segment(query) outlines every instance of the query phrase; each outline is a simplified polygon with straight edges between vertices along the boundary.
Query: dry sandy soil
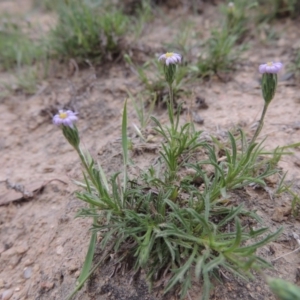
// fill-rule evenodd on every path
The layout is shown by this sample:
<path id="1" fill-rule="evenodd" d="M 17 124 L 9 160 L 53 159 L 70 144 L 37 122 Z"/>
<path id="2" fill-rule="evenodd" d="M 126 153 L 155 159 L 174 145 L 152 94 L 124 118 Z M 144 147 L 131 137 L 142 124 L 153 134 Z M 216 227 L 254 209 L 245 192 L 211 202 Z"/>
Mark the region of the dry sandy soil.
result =
<path id="1" fill-rule="evenodd" d="M 63 137 L 59 129 L 52 125 L 51 117 L 60 108 L 70 108 L 80 112 L 78 125 L 85 145 L 109 173 L 116 172 L 121 163 L 120 136 L 121 112 L 127 89 L 135 93 L 142 89 L 139 81 L 126 65 L 118 63 L 95 69 L 86 69 L 69 76 L 67 66 L 63 72 L 59 69 L 46 81 L 41 84 L 36 94 L 29 96 L 19 93 L 11 94 L 0 101 L 0 166 L 0 293 L 3 299 L 27 299 L 64 299 L 73 289 L 83 263 L 89 241 L 90 219 L 74 218 L 79 209 L 85 205 L 75 198 L 74 192 L 77 188 L 72 179 L 81 179 L 81 170 L 77 155 Z M 204 119 L 204 123 L 195 125 L 198 130 L 213 134 L 220 134 L 239 124 L 251 135 L 263 105 L 259 83 L 258 64 L 271 60 L 279 60 L 286 64 L 290 62 L 292 45 L 300 41 L 298 21 L 283 19 L 278 22 L 275 28 L 279 35 L 278 39 L 266 43 L 250 40 L 250 47 L 242 63 L 226 83 L 214 78 L 207 82 L 200 82 L 193 84 L 191 97 L 181 99 Z M 290 214 L 290 197 L 271 198 L 267 192 L 247 188 L 240 197 L 246 205 L 258 213 L 272 230 L 283 225 L 284 231 L 277 241 L 261 249 L 260 254 L 269 261 L 273 261 L 274 269 L 266 273 L 295 282 L 299 279 L 300 254 L 296 252 L 276 260 L 280 256 L 296 249 L 297 245 L 291 236 L 295 233 L 300 235 L 299 221 Z M 280 81 L 277 94 L 269 109 L 261 138 L 267 137 L 266 144 L 267 149 L 299 142 L 300 116 L 300 81 L 292 78 L 287 81 Z M 129 285 L 130 275 L 112 275 L 113 263 L 108 263 L 98 270 L 87 285 L 79 292 L 75 299 L 175 299 L 170 296 L 164 298 L 158 293 L 149 294 L 142 277 Z M 171 42 L 179 24 L 188 18 L 193 24 L 195 31 L 205 31 L 217 18 L 217 8 L 207 3 L 202 14 L 194 16 L 184 8 L 165 10 L 167 16 L 164 20 L 156 18 L 146 30 L 139 43 L 157 55 L 165 42 Z M 211 295 L 211 299 L 275 299 L 260 276 L 256 274 L 257 280 L 250 282 L 244 282 L 225 276 L 223 285 L 216 283 L 216 288 Z M 300 187 L 299 149 L 293 149 L 294 154 L 284 157 L 279 165 L 288 173 L 287 180 L 293 180 L 296 193 Z M 27 191 L 41 190 L 32 197 L 25 200 L 20 194 L 6 188 L 6 179 L 12 183 L 24 185 Z M 0 10 L 16 10 L 24 0 L 0 2 Z M 198 110 L 195 101 L 197 96 L 204 97 L 209 109 Z M 198 299 L 200 291 L 196 282 L 189 299 Z M 140 162 L 147 164 L 153 155 L 146 154 L 139 157 Z M 162 120 L 166 120 L 166 112 L 158 109 L 154 113 Z M 134 110 L 130 105 L 129 119 L 138 122 Z M 271 191 L 276 188 L 276 180 L 271 178 L 269 185 Z M 187 116 L 183 113 L 182 120 L 187 120 Z M 97 252 L 95 262 L 101 253 Z M 4 79 L 9 74 L 1 74 Z M 134 132 L 130 121 L 130 131 Z"/>

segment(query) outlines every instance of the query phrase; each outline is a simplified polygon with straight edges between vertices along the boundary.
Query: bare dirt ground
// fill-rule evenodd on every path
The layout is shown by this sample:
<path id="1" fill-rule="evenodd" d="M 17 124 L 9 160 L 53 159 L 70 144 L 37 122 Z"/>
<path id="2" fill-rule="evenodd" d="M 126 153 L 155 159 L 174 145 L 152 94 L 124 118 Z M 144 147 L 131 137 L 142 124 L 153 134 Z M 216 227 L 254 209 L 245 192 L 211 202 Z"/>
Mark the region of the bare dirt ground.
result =
<path id="1" fill-rule="evenodd" d="M 121 162 L 120 137 L 121 111 L 126 95 L 126 87 L 134 93 L 142 89 L 137 78 L 123 63 L 108 67 L 83 70 L 69 77 L 67 70 L 55 74 L 43 83 L 35 95 L 29 96 L 19 93 L 9 95 L 0 102 L 0 166 L 0 295 L 12 295 L 10 299 L 64 299 L 73 289 L 83 263 L 89 241 L 91 220 L 75 218 L 77 211 L 84 206 L 73 194 L 77 188 L 71 181 L 82 177 L 77 155 L 64 139 L 59 129 L 52 125 L 51 117 L 60 108 L 70 108 L 79 112 L 79 127 L 85 145 L 108 172 L 116 172 Z M 239 124 L 251 135 L 259 118 L 263 103 L 259 83 L 258 65 L 269 60 L 279 60 L 286 64 L 291 61 L 291 51 L 293 44 L 300 41 L 298 21 L 282 20 L 275 26 L 280 38 L 267 44 L 252 40 L 243 62 L 228 82 L 222 82 L 216 77 L 207 82 L 193 84 L 191 97 L 182 100 L 205 120 L 203 125 L 196 124 L 196 129 L 212 134 L 221 134 Z M 270 261 L 298 247 L 291 237 L 292 232 L 300 235 L 300 224 L 290 213 L 290 197 L 271 198 L 267 192 L 248 188 L 240 194 L 238 200 L 257 212 L 272 230 L 284 226 L 284 232 L 277 241 L 261 249 L 261 255 Z M 268 137 L 265 144 L 267 149 L 299 142 L 300 116 L 300 82 L 292 78 L 287 81 L 280 81 L 277 93 L 268 112 L 261 138 Z M 108 263 L 98 270 L 87 285 L 77 294 L 76 299 L 150 299 L 165 299 L 158 293 L 149 294 L 143 277 L 129 285 L 130 275 L 112 276 L 113 262 Z M 194 15 L 182 8 L 166 11 L 166 20 L 157 19 L 148 27 L 139 43 L 157 52 L 165 41 L 172 38 L 180 22 L 187 19 L 194 23 L 195 31 L 205 30 L 212 23 L 217 12 L 215 6 L 207 5 L 202 15 Z M 224 284 L 216 283 L 216 288 L 210 299 L 275 299 L 258 273 L 255 282 L 244 282 L 224 275 Z M 295 282 L 299 280 L 300 254 L 296 252 L 272 262 L 275 269 L 266 273 Z M 293 180 L 296 190 L 300 188 L 299 149 L 293 149 L 294 154 L 284 157 L 280 164 L 284 171 L 288 171 L 287 179 Z M 7 190 L 4 182 L 8 179 L 12 183 L 23 184 L 27 190 L 32 191 L 44 186 L 33 198 L 25 199 L 11 190 Z M 1 2 L 0 9 L 15 10 L 23 0 L 11 2 Z M 209 109 L 198 110 L 195 101 L 197 96 L 204 97 Z M 146 153 L 139 156 L 140 164 L 148 164 L 155 154 Z M 189 297 L 197 300 L 199 296 L 198 282 Z M 134 110 L 130 106 L 129 119 L 137 122 Z M 156 111 L 160 119 L 166 119 L 166 111 Z M 270 190 L 274 189 L 277 181 L 270 179 Z M 188 116 L 183 114 L 182 119 L 187 120 Z M 0 74 L 3 79 L 8 74 Z"/>

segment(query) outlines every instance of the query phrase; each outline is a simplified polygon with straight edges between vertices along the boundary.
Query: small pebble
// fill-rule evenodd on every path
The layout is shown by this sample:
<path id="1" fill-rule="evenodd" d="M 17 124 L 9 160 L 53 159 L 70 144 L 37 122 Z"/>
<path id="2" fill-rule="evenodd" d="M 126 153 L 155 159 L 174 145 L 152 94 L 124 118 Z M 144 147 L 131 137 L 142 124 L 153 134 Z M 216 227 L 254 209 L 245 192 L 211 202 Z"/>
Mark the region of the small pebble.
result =
<path id="1" fill-rule="evenodd" d="M 21 245 L 16 248 L 16 252 L 19 254 L 23 254 L 29 250 L 29 248 L 27 244 L 22 244 L 24 245 Z"/>
<path id="2" fill-rule="evenodd" d="M 29 279 L 31 277 L 32 273 L 32 268 L 30 267 L 26 267 L 24 270 L 23 275 L 25 279 Z"/>
<path id="3" fill-rule="evenodd" d="M 193 121 L 196 123 L 201 124 L 205 123 L 204 122 L 204 119 L 198 114 L 194 112 L 192 112 Z"/>
<path id="4" fill-rule="evenodd" d="M 46 282 L 42 282 L 41 285 L 41 289 L 47 291 L 51 290 L 54 286 L 54 283 L 53 282 L 45 281 Z"/>
<path id="5" fill-rule="evenodd" d="M 72 264 L 68 266 L 68 270 L 71 274 L 72 273 L 78 270 L 78 266 L 76 264 Z"/>
<path id="6" fill-rule="evenodd" d="M 56 253 L 59 255 L 61 255 L 62 254 L 64 249 L 63 248 L 62 246 L 58 246 L 56 249 Z"/>
<path id="7" fill-rule="evenodd" d="M 4 287 L 4 280 L 0 278 L 0 289 Z"/>
<path id="8" fill-rule="evenodd" d="M 13 294 L 13 290 L 9 289 L 11 290 L 7 290 L 2 293 L 2 298 L 0 299 L 4 300 L 7 300 L 11 298 Z"/>
<path id="9" fill-rule="evenodd" d="M 26 267 L 33 264 L 33 261 L 29 259 L 27 259 L 24 263 L 24 264 Z"/>

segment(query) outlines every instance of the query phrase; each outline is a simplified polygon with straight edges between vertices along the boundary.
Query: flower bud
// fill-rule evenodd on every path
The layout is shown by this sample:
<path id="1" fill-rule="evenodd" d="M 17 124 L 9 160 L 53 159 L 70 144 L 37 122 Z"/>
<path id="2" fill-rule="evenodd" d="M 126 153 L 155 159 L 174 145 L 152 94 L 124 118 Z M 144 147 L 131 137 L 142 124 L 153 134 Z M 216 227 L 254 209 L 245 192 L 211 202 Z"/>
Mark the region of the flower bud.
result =
<path id="1" fill-rule="evenodd" d="M 179 54 L 171 52 L 167 52 L 167 53 L 162 55 L 159 57 L 159 61 L 163 61 L 164 63 L 164 72 L 166 81 L 171 85 L 173 82 L 175 78 L 176 72 L 176 64 L 180 63 L 181 61 L 181 57 Z"/>
<path id="2" fill-rule="evenodd" d="M 263 97 L 266 103 L 269 104 L 274 97 L 276 91 L 277 83 L 277 74 L 265 73 L 264 73 L 262 77 L 262 89 Z"/>
<path id="3" fill-rule="evenodd" d="M 274 97 L 276 91 L 277 83 L 277 73 L 281 70 L 282 66 L 282 63 L 278 62 L 268 62 L 268 63 L 260 65 L 259 68 L 259 72 L 263 74 L 262 79 L 262 89 L 263 97 L 266 103 L 269 104 Z"/>
<path id="4" fill-rule="evenodd" d="M 78 130 L 76 126 L 74 124 L 73 127 L 69 127 L 69 126 L 62 125 L 62 128 L 63 134 L 70 144 L 76 149 L 78 149 L 80 141 Z"/>

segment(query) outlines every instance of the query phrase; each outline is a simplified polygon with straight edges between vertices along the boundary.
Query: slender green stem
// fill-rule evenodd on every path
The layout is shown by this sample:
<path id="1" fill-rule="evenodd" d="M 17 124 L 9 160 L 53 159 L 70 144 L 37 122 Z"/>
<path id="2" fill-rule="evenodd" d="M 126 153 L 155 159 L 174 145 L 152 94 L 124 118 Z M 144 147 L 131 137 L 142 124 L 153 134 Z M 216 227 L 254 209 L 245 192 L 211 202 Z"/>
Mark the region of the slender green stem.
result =
<path id="1" fill-rule="evenodd" d="M 170 83 L 168 84 L 169 88 L 169 95 L 170 101 L 168 106 L 169 114 L 169 118 L 171 123 L 172 129 L 173 132 L 174 130 L 174 97 L 173 99 L 174 95 L 173 92 L 172 83 Z"/>
<path id="2" fill-rule="evenodd" d="M 254 135 L 250 143 L 250 145 L 251 145 L 255 142 L 263 127 L 264 123 L 265 113 L 266 115 L 267 109 L 269 104 L 265 102 L 261 117 L 259 121 L 259 126 L 258 126 Z"/>
<path id="3" fill-rule="evenodd" d="M 86 161 L 86 159 L 79 145 L 78 148 L 75 148 L 81 160 L 83 165 L 87 172 L 91 180 L 95 187 L 97 187 L 97 183 L 96 183 L 93 175 L 90 168 L 89 167 Z M 93 219 L 93 224 L 96 225 L 97 225 L 97 217 L 94 216 Z M 94 209 L 94 205 L 90 204 L 91 209 Z"/>

